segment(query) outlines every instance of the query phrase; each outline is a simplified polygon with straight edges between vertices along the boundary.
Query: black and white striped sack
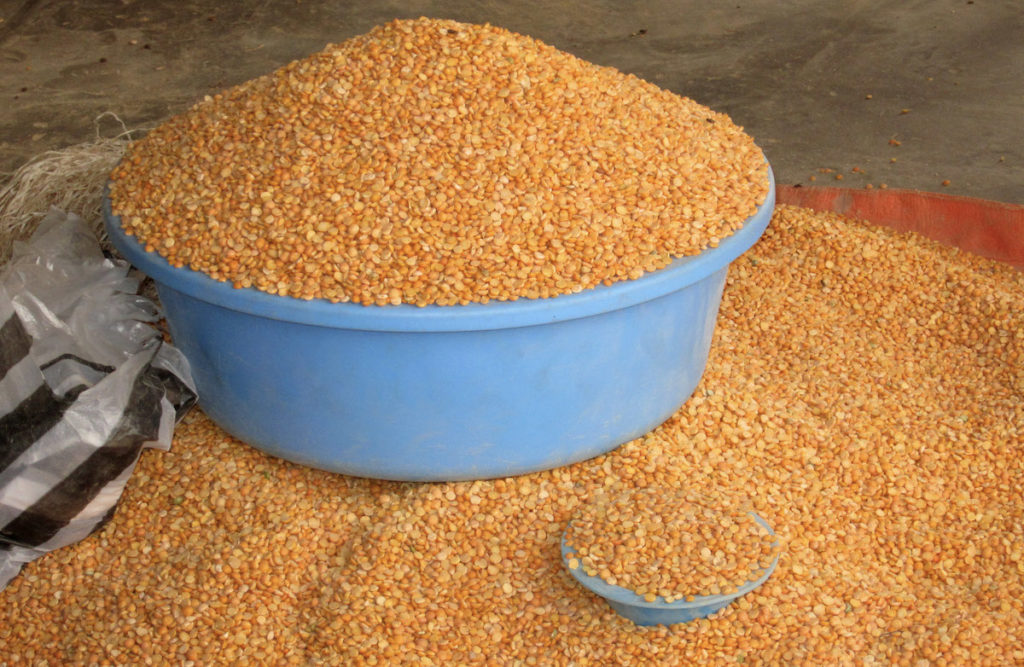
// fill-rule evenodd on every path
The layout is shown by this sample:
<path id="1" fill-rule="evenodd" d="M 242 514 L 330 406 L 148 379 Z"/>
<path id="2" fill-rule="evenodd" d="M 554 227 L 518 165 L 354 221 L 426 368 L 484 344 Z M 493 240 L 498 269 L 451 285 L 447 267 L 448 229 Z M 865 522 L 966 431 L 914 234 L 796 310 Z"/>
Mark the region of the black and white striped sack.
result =
<path id="1" fill-rule="evenodd" d="M 169 449 L 173 428 L 197 399 L 186 359 L 149 324 L 159 317 L 154 303 L 136 294 L 139 282 L 126 264 L 105 258 L 87 225 L 77 217 L 52 210 L 28 242 L 16 245 L 14 255 L 0 275 L 0 591 L 30 561 L 52 550 L 79 542 L 111 520 L 126 484 L 144 448 Z"/>

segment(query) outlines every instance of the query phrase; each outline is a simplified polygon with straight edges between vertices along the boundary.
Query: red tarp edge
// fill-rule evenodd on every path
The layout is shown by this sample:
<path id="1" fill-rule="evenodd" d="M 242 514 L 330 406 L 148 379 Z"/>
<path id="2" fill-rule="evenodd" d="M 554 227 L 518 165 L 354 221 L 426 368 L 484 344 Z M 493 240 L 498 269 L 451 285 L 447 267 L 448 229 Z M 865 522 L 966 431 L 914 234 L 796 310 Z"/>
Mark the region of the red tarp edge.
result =
<path id="1" fill-rule="evenodd" d="M 794 205 L 821 211 L 831 211 L 902 231 L 913 231 L 932 239 L 989 258 L 1010 264 L 1024 271 L 1024 206 L 971 198 L 908 190 L 859 190 L 847 188 L 781 186 L 777 188 L 777 203 Z"/>

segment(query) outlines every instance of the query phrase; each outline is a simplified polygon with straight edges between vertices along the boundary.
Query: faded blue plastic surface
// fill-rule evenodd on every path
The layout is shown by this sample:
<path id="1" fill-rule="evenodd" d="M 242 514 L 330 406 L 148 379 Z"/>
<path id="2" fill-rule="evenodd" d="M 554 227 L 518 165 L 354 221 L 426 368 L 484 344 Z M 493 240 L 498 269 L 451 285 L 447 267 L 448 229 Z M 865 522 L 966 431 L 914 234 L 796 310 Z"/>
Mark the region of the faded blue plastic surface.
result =
<path id="1" fill-rule="evenodd" d="M 352 475 L 407 481 L 433 481 L 494 478 L 553 468 L 603 453 L 654 428 L 678 409 L 696 387 L 705 366 L 728 264 L 754 244 L 768 225 L 774 205 L 774 180 L 766 201 L 744 227 L 715 248 L 640 278 L 554 298 L 456 306 L 368 306 L 301 300 L 232 287 L 193 270 L 175 268 L 125 234 L 105 199 L 104 216 L 111 242 L 133 264 L 155 280 L 174 342 L 190 361 L 204 411 L 226 431 L 260 450 L 302 464 Z"/>
<path id="2" fill-rule="evenodd" d="M 669 603 L 660 597 L 653 602 L 649 602 L 629 589 L 609 584 L 599 577 L 587 575 L 582 568 L 572 569 L 568 567 L 568 560 L 572 551 L 566 544 L 563 532 L 561 550 L 563 563 L 577 582 L 587 589 L 603 598 L 617 613 L 638 625 L 672 625 L 706 617 L 723 608 L 763 584 L 775 570 L 780 554 L 776 555 L 771 564 L 760 577 L 737 589 L 737 593 L 726 595 L 696 596 L 692 602 L 681 600 Z M 750 512 L 754 519 L 771 534 L 775 535 L 770 525 L 754 512 Z"/>

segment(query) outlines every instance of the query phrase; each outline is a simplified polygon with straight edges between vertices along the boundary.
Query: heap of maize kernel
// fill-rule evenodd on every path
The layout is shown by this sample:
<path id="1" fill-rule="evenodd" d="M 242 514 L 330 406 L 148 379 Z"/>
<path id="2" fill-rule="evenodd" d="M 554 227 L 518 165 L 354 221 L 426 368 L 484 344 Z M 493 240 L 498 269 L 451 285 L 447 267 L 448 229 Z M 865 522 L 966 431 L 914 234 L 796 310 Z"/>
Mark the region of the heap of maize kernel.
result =
<path id="1" fill-rule="evenodd" d="M 235 285 L 293 297 L 368 304 L 446 305 L 553 296 L 636 277 L 667 265 L 673 258 L 696 254 L 737 230 L 764 200 L 768 189 L 766 162 L 750 137 L 724 115 L 612 68 L 596 66 L 529 38 L 494 27 L 421 19 L 396 21 L 202 101 L 132 145 L 112 176 L 110 199 L 125 231 L 178 267 L 186 266 Z"/>
<path id="2" fill-rule="evenodd" d="M 177 429 L 171 452 L 145 451 L 115 516 L 103 531 L 33 562 L 0 595 L 0 661 L 12 664 L 374 664 L 455 665 L 496 663 L 534 665 L 762 664 L 813 665 L 1003 665 L 1024 663 L 1024 431 L 1024 273 L 920 239 L 801 209 L 780 207 L 761 242 L 731 265 L 707 369 L 694 397 L 661 427 L 607 454 L 566 467 L 510 479 L 437 484 L 387 483 L 324 473 L 273 459 L 230 438 L 196 411 Z M 784 547 L 778 565 L 766 583 L 710 618 L 668 627 L 636 627 L 576 583 L 561 562 L 560 537 L 580 505 L 615 487 L 691 488 L 723 500 L 715 506 L 750 507 L 774 527 Z"/>
<path id="3" fill-rule="evenodd" d="M 714 499 L 697 493 L 656 487 L 641 487 L 610 494 L 602 492 L 580 508 L 567 529 L 565 543 L 572 551 L 568 561 L 571 569 L 582 567 L 586 575 L 599 577 L 609 584 L 625 588 L 653 603 L 659 598 L 668 603 L 684 599 L 691 602 L 696 596 L 732 595 L 745 585 L 759 578 L 774 560 L 779 548 L 776 538 L 754 519 L 750 511 L 717 507 Z"/>

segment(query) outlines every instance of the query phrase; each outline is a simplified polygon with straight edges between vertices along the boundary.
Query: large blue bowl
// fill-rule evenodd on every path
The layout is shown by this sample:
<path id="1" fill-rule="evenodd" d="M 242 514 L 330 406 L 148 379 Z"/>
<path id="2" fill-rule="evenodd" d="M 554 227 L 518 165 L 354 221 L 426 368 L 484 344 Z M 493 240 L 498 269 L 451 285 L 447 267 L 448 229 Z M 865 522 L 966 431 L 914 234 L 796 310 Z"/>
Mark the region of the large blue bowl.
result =
<path id="1" fill-rule="evenodd" d="M 155 281 L 173 339 L 189 360 L 205 413 L 229 433 L 264 452 L 309 466 L 359 476 L 408 481 L 434 481 L 494 478 L 553 468 L 601 454 L 654 428 L 676 411 L 694 391 L 706 363 L 728 265 L 757 241 L 768 225 L 774 206 L 774 181 L 769 168 L 770 192 L 755 215 L 716 247 L 639 278 L 553 298 L 455 306 L 367 306 L 295 299 L 234 287 L 187 268 L 176 268 L 126 234 L 106 199 L 102 208 L 109 238 L 124 257 Z"/>

